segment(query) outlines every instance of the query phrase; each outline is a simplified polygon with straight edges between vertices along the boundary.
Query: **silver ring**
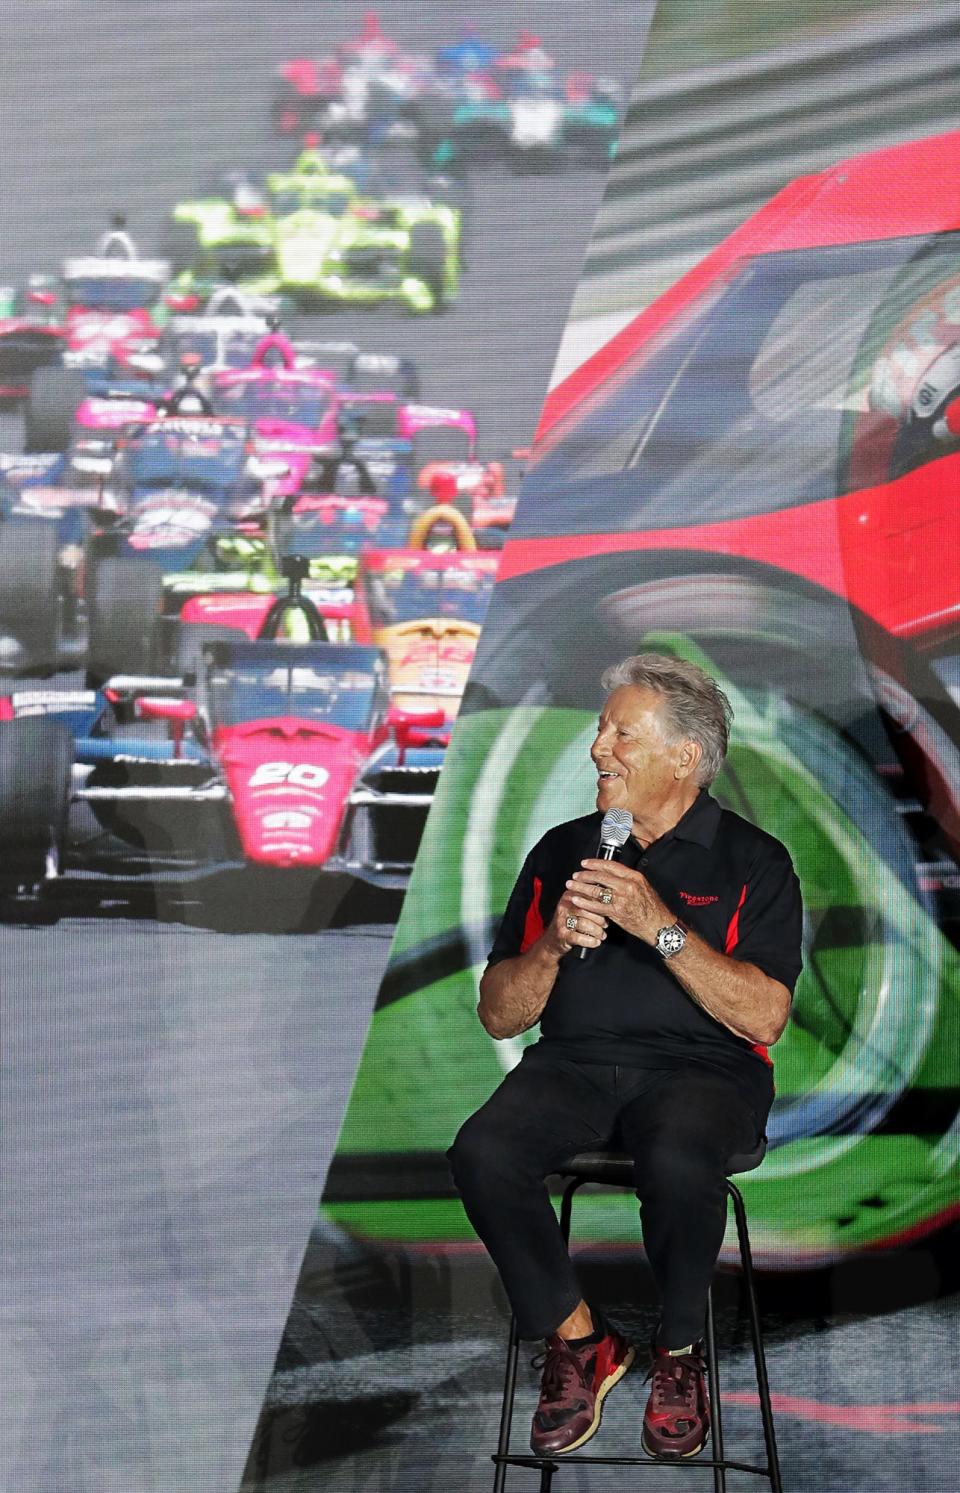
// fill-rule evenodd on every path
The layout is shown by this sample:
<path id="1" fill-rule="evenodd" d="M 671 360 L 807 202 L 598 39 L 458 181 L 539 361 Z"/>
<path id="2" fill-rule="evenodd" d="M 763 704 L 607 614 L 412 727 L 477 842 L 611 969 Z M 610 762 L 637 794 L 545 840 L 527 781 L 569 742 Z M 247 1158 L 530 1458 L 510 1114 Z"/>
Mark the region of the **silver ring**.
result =
<path id="1" fill-rule="evenodd" d="M 599 900 L 603 905 L 608 906 L 611 904 L 613 897 L 613 892 L 611 888 L 603 886 L 599 894 Z"/>
<path id="2" fill-rule="evenodd" d="M 570 930 L 577 930 L 577 918 L 572 915 L 567 915 L 565 921 L 566 928 Z"/>

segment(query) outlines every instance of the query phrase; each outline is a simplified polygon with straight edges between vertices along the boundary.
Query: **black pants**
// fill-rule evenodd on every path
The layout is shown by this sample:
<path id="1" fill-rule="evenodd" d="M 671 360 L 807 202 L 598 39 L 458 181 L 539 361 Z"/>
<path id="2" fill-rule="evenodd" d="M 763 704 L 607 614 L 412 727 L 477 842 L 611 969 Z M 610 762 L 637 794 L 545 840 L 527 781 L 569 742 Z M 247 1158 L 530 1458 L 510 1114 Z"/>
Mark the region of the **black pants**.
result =
<path id="1" fill-rule="evenodd" d="M 615 1145 L 633 1156 L 645 1248 L 662 1301 L 660 1344 L 678 1349 L 702 1336 L 708 1289 L 722 1242 L 726 1217 L 725 1168 L 730 1157 L 756 1148 L 767 1114 L 757 1115 L 732 1078 L 701 1064 L 668 1071 L 579 1063 L 544 1053 L 530 1051 L 481 1108 L 465 1122 L 447 1156 L 467 1214 L 498 1268 L 523 1337 L 547 1337 L 567 1318 L 582 1296 L 544 1179 L 575 1152 Z"/>

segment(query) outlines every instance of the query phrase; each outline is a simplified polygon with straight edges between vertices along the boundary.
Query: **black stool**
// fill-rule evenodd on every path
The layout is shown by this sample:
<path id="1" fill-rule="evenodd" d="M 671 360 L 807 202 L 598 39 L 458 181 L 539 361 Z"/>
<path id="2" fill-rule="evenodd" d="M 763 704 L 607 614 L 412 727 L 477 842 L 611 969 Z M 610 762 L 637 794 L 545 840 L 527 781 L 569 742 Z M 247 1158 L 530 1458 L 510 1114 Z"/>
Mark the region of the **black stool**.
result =
<path id="1" fill-rule="evenodd" d="M 707 1370 L 711 1408 L 712 1458 L 695 1457 L 688 1460 L 646 1456 L 628 1457 L 568 1455 L 561 1458 L 563 1463 L 652 1467 L 713 1467 L 715 1493 L 725 1493 L 727 1469 L 755 1474 L 768 1479 L 773 1493 L 783 1493 L 745 1209 L 741 1193 L 728 1177 L 758 1168 L 767 1150 L 765 1137 L 754 1153 L 732 1157 L 727 1168 L 727 1192 L 733 1203 L 746 1295 L 767 1460 L 765 1467 L 725 1459 L 712 1292 L 708 1293 L 705 1335 Z M 511 1454 L 509 1449 L 519 1354 L 519 1341 L 516 1317 L 511 1317 L 497 1454 L 492 1457 L 495 1464 L 494 1493 L 503 1493 L 508 1465 L 540 1469 L 540 1493 L 550 1491 L 554 1473 L 560 1470 L 561 1462 L 532 1454 Z M 634 1189 L 633 1161 L 622 1153 L 598 1151 L 576 1154 L 557 1173 L 568 1180 L 562 1195 L 560 1220 L 564 1241 L 569 1241 L 573 1195 L 586 1182 Z"/>

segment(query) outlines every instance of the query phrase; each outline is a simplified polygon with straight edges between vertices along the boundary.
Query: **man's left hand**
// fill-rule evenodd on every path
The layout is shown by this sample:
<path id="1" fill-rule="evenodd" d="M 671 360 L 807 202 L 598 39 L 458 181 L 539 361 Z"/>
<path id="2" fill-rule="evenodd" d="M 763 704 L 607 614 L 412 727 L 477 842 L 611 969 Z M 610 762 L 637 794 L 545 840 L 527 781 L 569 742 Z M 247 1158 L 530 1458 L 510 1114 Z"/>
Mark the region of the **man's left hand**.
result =
<path id="1" fill-rule="evenodd" d="M 574 904 L 592 912 L 600 911 L 608 919 L 633 935 L 652 945 L 660 929 L 676 921 L 675 916 L 665 904 L 642 873 L 616 862 L 597 859 L 584 859 L 581 867 L 566 884 Z M 609 901 L 604 894 L 606 888 L 610 894 Z"/>

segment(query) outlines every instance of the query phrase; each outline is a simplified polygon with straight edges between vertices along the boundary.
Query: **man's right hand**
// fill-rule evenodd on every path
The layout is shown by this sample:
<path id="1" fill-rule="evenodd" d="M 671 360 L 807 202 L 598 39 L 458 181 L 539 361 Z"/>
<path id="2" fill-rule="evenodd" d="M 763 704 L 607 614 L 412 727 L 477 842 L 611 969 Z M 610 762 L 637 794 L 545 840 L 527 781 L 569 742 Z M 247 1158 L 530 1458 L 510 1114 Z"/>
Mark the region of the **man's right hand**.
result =
<path id="1" fill-rule="evenodd" d="M 515 1036 L 528 1029 L 538 1021 L 556 980 L 560 960 L 575 947 L 596 948 L 606 937 L 606 920 L 602 912 L 598 886 L 597 912 L 577 906 L 571 900 L 573 893 L 568 889 L 560 899 L 553 915 L 543 932 L 525 952 L 487 967 L 480 981 L 479 1019 L 489 1034 L 497 1039 Z M 576 927 L 567 927 L 567 918 L 576 919 Z M 582 899 L 585 893 L 581 884 L 576 892 Z"/>
<path id="2" fill-rule="evenodd" d="M 540 939 L 557 957 L 561 957 L 574 947 L 597 948 L 606 937 L 607 920 L 600 910 L 602 904 L 597 899 L 597 911 L 589 910 L 575 904 L 572 899 L 573 893 L 568 889 L 558 902 L 554 915 Z M 584 888 L 580 886 L 577 893 L 583 898 Z M 568 919 L 574 920 L 575 926 L 568 926 Z"/>

